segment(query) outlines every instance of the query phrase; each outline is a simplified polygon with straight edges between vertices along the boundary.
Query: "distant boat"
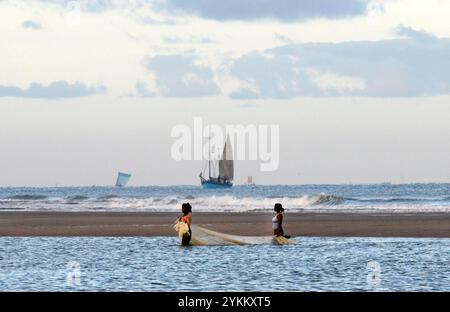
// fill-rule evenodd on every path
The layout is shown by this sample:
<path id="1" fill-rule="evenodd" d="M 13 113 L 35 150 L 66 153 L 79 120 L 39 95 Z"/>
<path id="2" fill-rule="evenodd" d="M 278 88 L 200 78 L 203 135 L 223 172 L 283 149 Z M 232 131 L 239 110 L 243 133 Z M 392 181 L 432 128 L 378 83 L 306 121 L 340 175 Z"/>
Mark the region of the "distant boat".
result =
<path id="1" fill-rule="evenodd" d="M 247 183 L 247 185 L 255 185 L 255 183 L 253 181 L 253 177 L 252 176 L 248 176 Z"/>
<path id="2" fill-rule="evenodd" d="M 130 174 L 119 172 L 117 178 L 115 186 L 118 187 L 125 187 L 129 181 L 131 177 L 131 174 Z"/>
<path id="3" fill-rule="evenodd" d="M 208 178 L 204 178 L 203 173 L 200 173 L 200 179 L 202 187 L 206 189 L 228 188 L 232 187 L 233 183 L 232 182 L 234 178 L 234 162 L 232 158 L 232 148 L 231 143 L 228 136 L 224 147 L 221 160 L 219 160 L 219 174 L 215 177 L 212 173 L 212 168 L 216 169 L 214 163 L 210 158 L 208 161 Z"/>

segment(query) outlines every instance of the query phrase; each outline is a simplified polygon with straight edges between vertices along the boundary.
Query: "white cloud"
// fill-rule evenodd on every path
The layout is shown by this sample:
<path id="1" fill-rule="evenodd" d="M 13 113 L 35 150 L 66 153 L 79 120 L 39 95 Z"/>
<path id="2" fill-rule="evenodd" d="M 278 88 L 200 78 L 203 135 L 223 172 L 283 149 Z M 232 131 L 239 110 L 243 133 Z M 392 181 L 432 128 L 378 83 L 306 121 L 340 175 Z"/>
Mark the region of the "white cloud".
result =
<path id="1" fill-rule="evenodd" d="M 326 18 L 335 19 L 364 14 L 369 0 L 318 0 L 310 1 L 288 0 L 248 0 L 244 1 L 240 0 L 215 1 L 203 0 L 167 0 L 158 4 L 158 7 L 178 13 L 192 14 L 200 16 L 204 18 L 224 21 L 225 20 L 242 20 L 275 19 L 280 21 L 289 22 L 319 18 Z"/>
<path id="2" fill-rule="evenodd" d="M 217 95 L 221 93 L 220 87 L 216 84 L 213 71 L 207 67 L 196 63 L 196 57 L 188 55 L 159 55 L 148 58 L 144 63 L 147 69 L 154 73 L 156 86 L 160 95 L 171 97 L 187 97 L 206 96 Z"/>
<path id="3" fill-rule="evenodd" d="M 135 86 L 137 94 L 136 95 L 143 97 L 151 97 L 155 96 L 155 92 L 151 91 L 147 83 L 146 82 L 138 81 Z"/>
<path id="4" fill-rule="evenodd" d="M 28 29 L 39 30 L 43 28 L 40 22 L 38 21 L 29 20 L 25 20 L 22 24 L 22 27 Z"/>
<path id="5" fill-rule="evenodd" d="M 56 81 L 46 86 L 35 82 L 30 84 L 27 88 L 23 89 L 15 86 L 0 86 L 0 97 L 13 97 L 36 98 L 56 99 L 65 98 L 70 98 L 83 97 L 106 92 L 106 88 L 102 85 L 94 86 L 88 86 L 79 82 L 72 83 L 72 84 L 65 81 Z"/>
<path id="6" fill-rule="evenodd" d="M 254 52 L 238 58 L 231 67 L 231 74 L 243 81 L 254 85 L 259 92 L 249 92 L 242 88 L 231 94 L 231 98 L 247 98 L 251 97 L 268 98 L 291 98 L 297 96 L 318 96 L 361 95 L 373 97 L 406 97 L 444 95 L 450 93 L 450 39 L 436 37 L 412 28 L 402 26 L 396 29 L 402 36 L 407 34 L 408 38 L 377 41 L 354 41 L 338 43 L 318 43 L 288 44 L 261 52 Z"/>
<path id="7" fill-rule="evenodd" d="M 253 18 L 244 18 L 239 21 L 204 19 L 194 15 L 184 16 L 153 9 L 157 3 L 137 0 L 121 1 L 81 1 L 80 25 L 66 25 L 67 1 L 51 1 L 40 2 L 0 2 L 0 8 L 4 15 L 4 22 L 0 26 L 4 40 L 0 44 L 2 51 L 0 84 L 18 86 L 25 89 L 33 80 L 47 85 L 57 80 L 80 81 L 90 84 L 100 81 L 106 85 L 111 97 L 136 92 L 136 83 L 144 82 L 148 84 L 148 90 L 167 96 L 174 93 L 175 83 L 170 87 L 168 82 L 157 86 L 155 78 L 150 82 L 148 69 L 141 66 L 141 59 L 161 55 L 197 56 L 196 65 L 205 72 L 187 71 L 197 76 L 191 82 L 198 90 L 197 94 L 229 94 L 233 97 L 287 98 L 300 95 L 322 96 L 324 81 L 333 80 L 330 76 L 321 77 L 322 84 L 314 83 L 306 72 L 306 68 L 314 68 L 318 73 L 343 77 L 358 77 L 364 81 L 367 93 L 373 96 L 442 94 L 445 90 L 443 79 L 445 75 L 439 72 L 437 79 L 426 75 L 425 82 L 414 81 L 415 77 L 408 74 L 412 64 L 396 55 L 392 64 L 388 53 L 383 54 L 389 59 L 381 68 L 390 78 L 390 90 L 379 81 L 375 81 L 375 73 L 367 77 L 370 63 L 365 61 L 373 52 L 361 48 L 353 63 L 333 49 L 332 45 L 350 46 L 352 41 L 359 42 L 361 46 L 382 46 L 385 39 L 405 38 L 417 43 L 408 46 L 410 56 L 425 49 L 418 36 L 437 37 L 440 47 L 430 46 L 431 52 L 437 54 L 439 49 L 444 49 L 438 35 L 445 32 L 442 26 L 446 24 L 444 13 L 450 6 L 441 2 L 443 12 L 439 12 L 439 1 L 432 0 L 424 4 L 415 0 L 386 1 L 382 0 L 370 1 L 364 12 L 351 18 L 327 19 L 315 19 L 298 22 L 282 23 L 275 20 L 255 22 Z M 270 69 L 266 78 L 256 77 L 250 71 L 243 73 L 236 68 L 247 56 L 260 54 L 266 59 L 254 65 Z M 45 26 L 39 33 L 18 27 L 17 21 L 40 21 Z M 277 54 L 283 49 L 299 49 L 303 46 L 307 55 L 305 62 L 291 59 L 292 55 L 298 57 L 299 52 Z M 353 83 L 346 81 L 347 87 L 329 88 L 329 93 L 356 94 L 359 88 L 348 88 Z M 338 60 L 349 66 L 355 66 L 356 62 L 364 62 L 363 75 L 356 73 L 350 68 L 337 68 Z M 318 59 L 306 50 L 313 51 L 335 63 L 317 66 Z M 179 94 L 188 94 L 186 81 L 181 74 L 177 79 L 180 88 L 185 90 Z M 434 88 L 440 90 L 429 90 L 420 86 L 432 80 Z M 433 15 L 433 21 L 428 20 L 426 26 L 423 12 Z M 421 72 L 426 71 L 424 61 L 417 59 Z M 416 15 L 418 27 L 411 19 L 412 14 Z M 322 43 L 321 49 L 315 48 L 313 42 Z M 370 23 L 370 17 L 378 19 L 376 25 Z M 392 31 L 400 23 L 407 26 L 402 26 Z M 420 92 L 411 92 L 417 87 Z M 441 86 L 437 87 L 439 78 Z"/>
<path id="8" fill-rule="evenodd" d="M 309 74 L 310 78 L 321 90 L 326 91 L 336 91 L 339 93 L 350 93 L 356 91 L 363 91 L 366 86 L 364 80 L 358 77 L 347 76 L 343 75 L 338 75 L 328 72 L 322 73 L 314 69 L 308 69 L 307 72 Z"/>

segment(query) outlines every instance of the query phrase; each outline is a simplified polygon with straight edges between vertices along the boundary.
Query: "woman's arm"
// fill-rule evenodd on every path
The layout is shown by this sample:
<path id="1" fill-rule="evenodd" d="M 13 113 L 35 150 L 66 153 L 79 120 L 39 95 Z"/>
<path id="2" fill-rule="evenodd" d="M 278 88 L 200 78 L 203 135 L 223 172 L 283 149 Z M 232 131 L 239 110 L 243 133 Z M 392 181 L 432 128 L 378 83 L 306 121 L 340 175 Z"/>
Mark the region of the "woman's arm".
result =
<path id="1" fill-rule="evenodd" d="M 278 223 L 278 225 L 281 229 L 283 219 L 283 215 L 282 214 L 278 214 L 277 217 Z"/>

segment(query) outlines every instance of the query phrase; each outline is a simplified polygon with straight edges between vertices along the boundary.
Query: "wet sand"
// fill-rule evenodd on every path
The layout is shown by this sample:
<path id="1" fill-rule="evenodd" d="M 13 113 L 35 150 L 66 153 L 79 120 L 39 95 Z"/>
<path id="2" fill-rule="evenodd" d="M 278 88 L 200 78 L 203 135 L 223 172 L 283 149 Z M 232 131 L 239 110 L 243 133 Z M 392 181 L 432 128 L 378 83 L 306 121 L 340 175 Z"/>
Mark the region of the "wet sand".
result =
<path id="1" fill-rule="evenodd" d="M 0 212 L 0 236 L 176 236 L 172 225 L 178 214 L 163 212 Z M 343 236 L 366 237 L 450 237 L 450 213 L 380 214 L 324 213 L 286 213 L 284 225 L 286 234 L 294 236 Z M 271 219 L 274 214 L 257 212 L 237 213 L 229 213 L 213 212 L 205 213 L 199 212 L 193 214 L 193 223 L 220 232 L 239 235 L 271 235 Z"/>

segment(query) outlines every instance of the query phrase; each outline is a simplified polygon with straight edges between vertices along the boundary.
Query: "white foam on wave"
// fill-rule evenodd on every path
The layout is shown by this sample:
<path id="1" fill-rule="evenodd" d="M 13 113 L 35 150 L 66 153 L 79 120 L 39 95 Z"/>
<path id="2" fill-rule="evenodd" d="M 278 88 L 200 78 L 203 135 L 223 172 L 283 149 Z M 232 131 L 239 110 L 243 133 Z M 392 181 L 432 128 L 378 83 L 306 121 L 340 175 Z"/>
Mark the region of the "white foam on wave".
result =
<path id="1" fill-rule="evenodd" d="M 180 197 L 176 196 L 154 197 L 117 197 L 113 196 L 100 198 L 71 197 L 73 198 L 50 197 L 40 200 L 28 200 L 6 199 L 0 200 L 0 210 L 53 211 L 145 211 L 178 212 L 183 202 L 189 202 L 192 206 L 194 211 L 240 212 L 253 211 L 272 211 L 274 203 L 281 202 L 288 212 L 308 211 L 315 212 L 356 212 L 360 213 L 371 212 L 450 212 L 450 205 L 416 204 L 395 203 L 383 204 L 357 204 L 348 202 L 343 198 L 325 194 L 294 197 L 273 197 L 269 198 L 237 197 L 229 195 L 191 197 L 193 196 Z"/>

